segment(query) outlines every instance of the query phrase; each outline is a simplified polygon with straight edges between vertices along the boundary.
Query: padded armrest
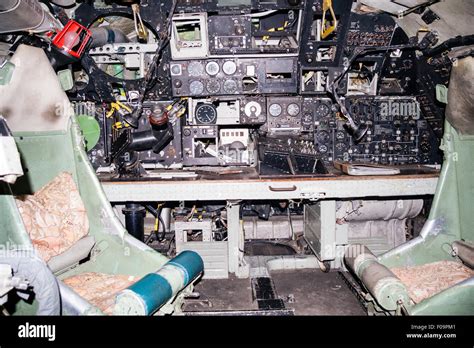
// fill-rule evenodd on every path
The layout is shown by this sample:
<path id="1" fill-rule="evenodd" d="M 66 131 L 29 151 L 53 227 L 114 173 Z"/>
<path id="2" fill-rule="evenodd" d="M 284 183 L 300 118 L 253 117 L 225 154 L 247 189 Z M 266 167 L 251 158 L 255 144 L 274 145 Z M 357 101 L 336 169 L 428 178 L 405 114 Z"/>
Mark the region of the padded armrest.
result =
<path id="1" fill-rule="evenodd" d="M 66 251 L 59 255 L 53 257 L 49 260 L 48 265 L 53 273 L 66 269 L 78 263 L 82 260 L 86 258 L 89 254 L 95 243 L 95 240 L 93 236 L 85 236 L 77 242 L 71 247 Z"/>

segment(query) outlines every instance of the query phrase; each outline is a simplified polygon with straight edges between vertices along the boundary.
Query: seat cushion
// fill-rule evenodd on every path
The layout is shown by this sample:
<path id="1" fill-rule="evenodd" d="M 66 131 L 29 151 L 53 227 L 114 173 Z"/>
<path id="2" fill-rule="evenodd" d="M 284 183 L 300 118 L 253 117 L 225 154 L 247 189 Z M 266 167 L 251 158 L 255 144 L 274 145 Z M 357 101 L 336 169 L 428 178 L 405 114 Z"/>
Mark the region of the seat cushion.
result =
<path id="1" fill-rule="evenodd" d="M 118 275 L 90 272 L 68 277 L 63 282 L 83 298 L 106 314 L 112 315 L 115 303 L 115 295 L 120 291 L 128 287 L 138 280 L 137 277 L 125 275 Z"/>
<path id="2" fill-rule="evenodd" d="M 416 303 L 418 303 L 454 285 L 474 276 L 474 271 L 458 262 L 452 261 L 440 261 L 422 265 L 397 268 L 390 269 L 405 285 L 412 300 Z"/>
<path id="3" fill-rule="evenodd" d="M 25 228 L 29 235 L 35 248 L 46 263 L 52 258 L 64 252 L 74 245 L 75 243 L 88 234 L 89 228 L 89 224 L 86 210 L 77 187 L 74 181 L 71 173 L 62 172 L 46 185 L 33 195 L 23 196 L 16 199 L 17 204 L 22 217 Z"/>

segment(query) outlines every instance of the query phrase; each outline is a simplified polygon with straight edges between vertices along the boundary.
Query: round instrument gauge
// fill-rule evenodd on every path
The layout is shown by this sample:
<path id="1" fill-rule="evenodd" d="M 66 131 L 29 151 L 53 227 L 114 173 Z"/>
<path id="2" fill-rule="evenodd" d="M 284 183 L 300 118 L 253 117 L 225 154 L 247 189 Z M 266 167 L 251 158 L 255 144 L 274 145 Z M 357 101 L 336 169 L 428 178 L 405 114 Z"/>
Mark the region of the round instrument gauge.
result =
<path id="1" fill-rule="evenodd" d="M 287 112 L 290 116 L 295 117 L 300 113 L 300 109 L 299 105 L 295 103 L 290 103 L 287 108 Z"/>
<path id="2" fill-rule="evenodd" d="M 330 111 L 330 109 L 328 105 L 324 104 L 319 104 L 316 109 L 316 113 L 317 117 L 324 117 L 328 115 Z"/>
<path id="3" fill-rule="evenodd" d="M 282 112 L 282 108 L 280 104 L 274 103 L 269 106 L 269 114 L 274 117 L 276 117 L 280 116 Z"/>
<path id="4" fill-rule="evenodd" d="M 304 114 L 302 121 L 305 124 L 311 125 L 313 122 L 313 115 L 309 113 L 305 113 L 307 114 Z"/>
<path id="5" fill-rule="evenodd" d="M 222 68 L 225 74 L 230 75 L 234 74 L 236 72 L 237 68 L 237 67 L 234 61 L 227 61 L 223 64 Z"/>
<path id="6" fill-rule="evenodd" d="M 202 82 L 200 81 L 195 80 L 190 83 L 189 88 L 190 94 L 194 95 L 198 95 L 202 94 L 204 90 L 204 86 Z"/>
<path id="7" fill-rule="evenodd" d="M 399 153 L 403 150 L 403 148 L 400 144 L 396 144 L 393 149 L 394 152 Z M 423 151 L 423 143 L 420 144 L 420 148 L 421 148 L 424 153 L 426 151 Z"/>
<path id="8" fill-rule="evenodd" d="M 338 152 L 344 152 L 348 149 L 348 145 L 345 143 L 340 142 L 336 144 L 335 147 Z"/>
<path id="9" fill-rule="evenodd" d="M 182 74 L 182 69 L 180 64 L 172 64 L 170 68 L 171 74 L 171 75 L 176 76 L 178 76 Z"/>
<path id="10" fill-rule="evenodd" d="M 323 154 L 327 152 L 328 151 L 328 147 L 325 145 L 319 145 L 318 150 L 319 152 Z"/>
<path id="11" fill-rule="evenodd" d="M 214 94 L 218 93 L 220 90 L 220 84 L 218 80 L 209 80 L 206 85 L 206 88 L 209 93 Z"/>
<path id="12" fill-rule="evenodd" d="M 195 114 L 195 118 L 197 122 L 197 123 L 204 124 L 214 124 L 217 118 L 217 111 L 214 105 L 208 104 L 201 104 L 196 107 Z"/>
<path id="13" fill-rule="evenodd" d="M 328 132 L 326 131 L 320 131 L 319 133 L 318 131 L 317 138 L 318 142 L 323 143 L 325 143 L 329 141 L 330 140 L 330 136 Z"/>
<path id="14" fill-rule="evenodd" d="M 339 130 L 339 131 L 336 132 L 336 138 L 339 140 L 341 140 L 345 138 L 345 132 Z"/>
<path id="15" fill-rule="evenodd" d="M 229 94 L 233 94 L 233 93 L 237 92 L 237 87 L 238 89 L 237 82 L 234 80 L 226 80 L 223 85 L 223 88 L 225 92 Z"/>
<path id="16" fill-rule="evenodd" d="M 427 152 L 428 154 L 431 150 L 431 145 L 427 142 L 421 142 L 420 144 L 420 148 L 422 152 L 426 154 Z"/>
<path id="17" fill-rule="evenodd" d="M 247 103 L 244 108 L 244 111 L 247 117 L 255 118 L 260 116 L 262 111 L 262 107 L 261 106 L 258 102 L 254 101 L 251 101 Z"/>
<path id="18" fill-rule="evenodd" d="M 197 61 L 192 61 L 188 66 L 188 74 L 195 77 L 202 76 L 204 72 L 204 67 L 202 63 Z"/>
<path id="19" fill-rule="evenodd" d="M 209 61 L 211 62 L 208 62 L 205 69 L 206 69 L 207 74 L 213 76 L 217 75 L 220 69 L 220 68 L 217 62 L 213 61 Z"/>

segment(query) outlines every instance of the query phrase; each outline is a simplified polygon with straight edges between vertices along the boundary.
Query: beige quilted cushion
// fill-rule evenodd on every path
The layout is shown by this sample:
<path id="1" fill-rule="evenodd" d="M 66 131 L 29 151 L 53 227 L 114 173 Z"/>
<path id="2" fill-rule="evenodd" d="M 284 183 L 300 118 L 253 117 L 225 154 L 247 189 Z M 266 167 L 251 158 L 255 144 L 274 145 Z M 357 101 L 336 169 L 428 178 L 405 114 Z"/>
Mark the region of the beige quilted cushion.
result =
<path id="1" fill-rule="evenodd" d="M 399 277 L 401 281 L 405 284 L 412 300 L 417 303 L 469 278 L 474 276 L 474 271 L 458 262 L 450 261 L 440 261 L 417 266 L 394 268 L 390 270 Z"/>
<path id="2" fill-rule="evenodd" d="M 106 314 L 112 314 L 115 303 L 115 295 L 120 291 L 128 287 L 136 281 L 135 276 L 119 275 L 115 275 L 90 272 L 70 277 L 64 280 L 64 283 L 73 289 L 78 294 Z"/>
<path id="3" fill-rule="evenodd" d="M 89 224 L 86 211 L 78 190 L 71 174 L 66 172 L 62 172 L 49 183 L 33 195 L 17 197 L 16 201 L 26 229 L 31 239 L 33 244 L 43 259 L 47 262 L 54 256 L 58 255 L 67 250 L 80 239 L 89 233 Z"/>

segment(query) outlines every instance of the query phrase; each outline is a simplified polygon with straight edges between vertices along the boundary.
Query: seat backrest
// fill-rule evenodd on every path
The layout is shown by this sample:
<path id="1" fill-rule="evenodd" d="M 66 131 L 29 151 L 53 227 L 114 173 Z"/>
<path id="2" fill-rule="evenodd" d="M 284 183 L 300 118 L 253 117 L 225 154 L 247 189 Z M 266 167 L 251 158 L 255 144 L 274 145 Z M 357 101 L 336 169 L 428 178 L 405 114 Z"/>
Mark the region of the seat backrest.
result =
<path id="1" fill-rule="evenodd" d="M 448 99 L 448 104 L 446 110 L 446 119 L 461 135 L 474 135 L 474 57 L 467 57 L 460 60 L 456 61 L 452 69 L 449 86 Z"/>

